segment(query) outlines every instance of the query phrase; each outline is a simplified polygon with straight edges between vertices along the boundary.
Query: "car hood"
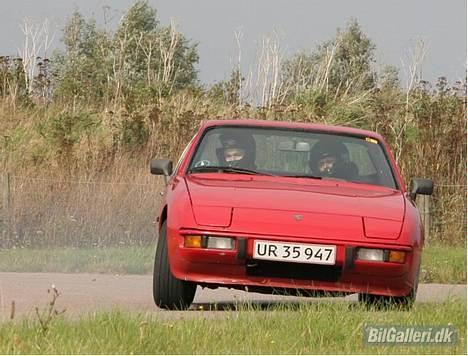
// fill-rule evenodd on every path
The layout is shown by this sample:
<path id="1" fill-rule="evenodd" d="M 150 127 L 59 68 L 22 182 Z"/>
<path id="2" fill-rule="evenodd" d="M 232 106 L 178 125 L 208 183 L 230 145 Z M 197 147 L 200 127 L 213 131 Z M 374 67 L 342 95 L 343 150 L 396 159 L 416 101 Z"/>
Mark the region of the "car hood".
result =
<path id="1" fill-rule="evenodd" d="M 207 175 L 186 177 L 186 183 L 191 199 L 195 219 L 199 225 L 225 227 L 240 232 L 280 235 L 284 234 L 308 237 L 314 236 L 321 237 L 357 239 L 362 237 L 394 239 L 398 238 L 404 217 L 405 203 L 403 194 L 399 191 L 383 187 L 366 186 L 327 180 L 291 179 L 273 182 L 272 178 L 262 179 L 256 176 L 244 176 L 236 175 L 236 178 L 224 179 L 211 178 Z"/>

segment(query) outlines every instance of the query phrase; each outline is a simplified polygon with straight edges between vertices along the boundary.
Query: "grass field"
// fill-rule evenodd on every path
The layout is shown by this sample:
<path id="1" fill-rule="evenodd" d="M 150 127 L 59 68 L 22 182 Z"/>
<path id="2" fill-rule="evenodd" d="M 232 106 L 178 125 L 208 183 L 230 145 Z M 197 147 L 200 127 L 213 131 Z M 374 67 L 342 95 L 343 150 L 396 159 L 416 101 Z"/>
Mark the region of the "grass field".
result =
<path id="1" fill-rule="evenodd" d="M 438 305 L 435 313 L 433 304 L 417 304 L 411 311 L 367 309 L 357 304 L 334 302 L 307 303 L 295 305 L 285 304 L 261 311 L 248 305 L 241 305 L 236 311 L 218 312 L 201 317 L 189 316 L 200 312 L 186 312 L 184 318 L 159 318 L 155 315 L 132 314 L 117 311 L 90 315 L 78 320 L 67 319 L 66 314 L 53 319 L 45 331 L 35 319 L 9 322 L 0 324 L 0 354 L 140 354 L 169 353 L 198 354 L 291 353 L 300 354 L 323 353 L 357 353 L 386 354 L 403 353 L 466 354 L 466 301 L 452 300 Z M 453 325 L 458 331 L 458 342 L 454 345 L 397 346 L 393 345 L 368 346 L 363 343 L 363 329 L 365 325 L 434 326 Z"/>
<path id="2" fill-rule="evenodd" d="M 7 272 L 75 272 L 104 273 L 133 274 L 148 274 L 152 273 L 154 254 L 154 247 L 114 247 L 116 248 L 74 249 L 70 248 L 64 249 L 18 249 L 0 250 L 0 271 Z M 466 247 L 451 247 L 432 245 L 426 247 L 424 251 L 421 275 L 421 281 L 427 283 L 457 283 L 462 284 L 466 283 Z"/>
<path id="3" fill-rule="evenodd" d="M 99 273 L 140 274 L 146 274 L 151 273 L 154 261 L 155 247 L 110 247 L 108 248 L 62 248 L 40 249 L 16 249 L 0 250 L 0 271 L 9 272 L 53 272 L 76 273 L 82 272 Z"/>

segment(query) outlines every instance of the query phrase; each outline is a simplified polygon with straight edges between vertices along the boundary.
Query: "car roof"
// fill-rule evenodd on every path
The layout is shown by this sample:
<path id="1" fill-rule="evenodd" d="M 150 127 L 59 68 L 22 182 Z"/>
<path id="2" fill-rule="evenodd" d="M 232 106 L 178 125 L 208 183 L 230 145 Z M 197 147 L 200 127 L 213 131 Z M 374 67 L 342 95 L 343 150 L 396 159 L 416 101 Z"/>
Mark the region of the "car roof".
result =
<path id="1" fill-rule="evenodd" d="M 203 121 L 201 126 L 203 129 L 215 126 L 249 126 L 256 127 L 279 128 L 299 129 L 306 130 L 327 132 L 329 133 L 344 134 L 374 138 L 380 141 L 383 141 L 383 137 L 376 132 L 365 130 L 342 126 L 298 122 L 282 121 L 259 120 L 253 119 L 225 119 L 223 120 L 209 120 Z"/>

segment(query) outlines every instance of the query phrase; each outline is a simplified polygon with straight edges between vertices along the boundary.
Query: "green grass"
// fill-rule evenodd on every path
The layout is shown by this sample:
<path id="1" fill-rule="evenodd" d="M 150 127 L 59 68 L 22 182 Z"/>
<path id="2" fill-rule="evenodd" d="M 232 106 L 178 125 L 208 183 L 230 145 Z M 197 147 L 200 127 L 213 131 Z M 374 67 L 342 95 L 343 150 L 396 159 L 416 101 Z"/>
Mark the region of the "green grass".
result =
<path id="1" fill-rule="evenodd" d="M 183 312 L 183 317 L 167 315 L 146 315 L 117 311 L 94 314 L 75 320 L 62 316 L 54 318 L 45 332 L 36 319 L 31 319 L 0 324 L 0 354 L 162 354 L 166 353 L 185 354 L 269 354 L 358 353 L 385 354 L 404 353 L 466 354 L 466 301 L 452 300 L 437 305 L 436 313 L 433 304 L 417 304 L 411 311 L 391 310 L 370 310 L 358 304 L 328 302 L 296 304 L 285 304 L 261 310 L 248 305 L 241 305 L 237 310 L 204 314 L 196 311 Z M 427 326 L 445 326 L 451 324 L 458 330 L 458 342 L 454 345 L 397 346 L 393 345 L 368 346 L 363 343 L 363 326 L 370 325 Z"/>
<path id="2" fill-rule="evenodd" d="M 7 272 L 75 272 L 132 274 L 147 274 L 152 273 L 154 254 L 154 247 L 112 247 L 110 248 L 87 248 L 74 249 L 70 248 L 34 249 L 18 249 L 0 250 L 0 271 Z M 423 256 L 421 275 L 421 282 L 426 283 L 451 283 L 466 284 L 466 247 L 450 247 L 435 245 L 430 245 L 425 248 Z"/>
<path id="3" fill-rule="evenodd" d="M 467 269 L 467 251 L 465 246 L 457 247 L 435 245 L 425 246 L 423 257 L 421 271 L 421 280 L 426 283 L 441 283 L 466 284 L 467 279 L 466 275 Z"/>
<path id="4" fill-rule="evenodd" d="M 108 248 L 77 248 L 23 249 L 16 249 L 0 250 L 0 271 L 7 272 L 53 272 L 76 273 L 80 272 L 95 273 L 143 274 L 151 273 L 153 267 L 155 247 L 110 247 Z"/>

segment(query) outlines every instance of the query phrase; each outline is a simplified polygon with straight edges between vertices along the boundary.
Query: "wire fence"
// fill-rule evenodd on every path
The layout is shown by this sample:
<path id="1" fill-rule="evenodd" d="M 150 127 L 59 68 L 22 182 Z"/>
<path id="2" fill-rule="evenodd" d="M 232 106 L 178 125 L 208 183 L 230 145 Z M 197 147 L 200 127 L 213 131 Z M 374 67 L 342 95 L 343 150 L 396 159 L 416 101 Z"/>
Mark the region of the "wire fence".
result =
<path id="1" fill-rule="evenodd" d="M 36 178 L 13 176 L 7 178 L 3 177 L 3 186 L 2 221 L 0 221 L 0 228 L 2 239 L 0 246 L 35 247 L 60 246 L 82 247 L 87 246 L 146 245 L 155 242 L 156 236 L 155 218 L 161 202 L 162 181 L 154 177 L 135 177 L 130 180 L 101 181 Z"/>
<path id="2" fill-rule="evenodd" d="M 439 184 L 435 184 L 433 195 L 428 199 L 429 203 L 428 212 L 430 221 L 429 230 L 427 233 L 428 241 L 439 241 L 448 244 L 462 244 L 466 243 L 467 211 L 467 185 Z M 426 217 L 422 216 L 423 220 Z M 421 206 L 419 206 L 421 212 Z"/>
<path id="3" fill-rule="evenodd" d="M 29 177 L 3 174 L 1 182 L 2 192 L 0 227 L 0 248 L 19 247 L 40 247 L 61 246 L 74 247 L 144 245 L 154 244 L 157 237 L 157 228 L 156 219 L 162 200 L 160 193 L 164 188 L 163 180 L 147 174 L 130 178 L 120 177 L 113 177 L 111 181 L 99 180 Z M 427 242 L 440 241 L 449 244 L 459 244 L 465 242 L 467 221 L 466 208 L 466 185 L 438 184 L 434 186 L 434 194 L 424 202 L 421 198 L 417 201 L 426 230 Z"/>

